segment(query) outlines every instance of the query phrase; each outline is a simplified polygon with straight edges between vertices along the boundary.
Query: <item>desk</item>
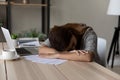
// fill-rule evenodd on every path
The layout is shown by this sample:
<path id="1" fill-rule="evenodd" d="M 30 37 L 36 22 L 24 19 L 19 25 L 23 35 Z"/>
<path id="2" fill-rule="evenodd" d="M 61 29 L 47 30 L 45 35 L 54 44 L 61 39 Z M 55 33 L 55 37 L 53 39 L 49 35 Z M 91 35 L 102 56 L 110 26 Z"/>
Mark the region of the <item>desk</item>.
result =
<path id="1" fill-rule="evenodd" d="M 4 60 L 0 60 L 0 80 L 6 80 L 6 66 L 5 68 L 6 65 Z M 1 56 L 2 44 L 2 43 L 0 43 L 0 54 Z M 6 44 L 4 47 L 7 48 Z M 4 42 L 4 44 L 5 44 L 5 43 Z"/>
<path id="2" fill-rule="evenodd" d="M 6 73 L 4 61 L 0 60 L 0 80 L 6 80 Z"/>
<path id="3" fill-rule="evenodd" d="M 26 60 L 25 59 L 21 57 L 19 60 L 10 61 L 6 61 L 0 60 L 0 80 L 120 80 L 120 75 L 117 74 L 109 70 L 94 62 L 80 62 L 68 61 L 62 64 L 58 65 L 52 65 L 46 64 L 36 63 Z"/>

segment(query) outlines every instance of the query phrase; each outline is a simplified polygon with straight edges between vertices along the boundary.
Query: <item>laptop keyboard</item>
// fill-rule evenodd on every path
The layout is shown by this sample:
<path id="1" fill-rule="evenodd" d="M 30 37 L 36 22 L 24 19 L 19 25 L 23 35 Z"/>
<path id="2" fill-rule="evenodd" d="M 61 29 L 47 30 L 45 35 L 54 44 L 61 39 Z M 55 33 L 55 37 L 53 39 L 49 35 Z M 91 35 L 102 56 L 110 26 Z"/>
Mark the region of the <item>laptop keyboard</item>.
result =
<path id="1" fill-rule="evenodd" d="M 31 55 L 33 54 L 29 51 L 23 48 L 16 48 L 17 53 L 21 56 Z"/>

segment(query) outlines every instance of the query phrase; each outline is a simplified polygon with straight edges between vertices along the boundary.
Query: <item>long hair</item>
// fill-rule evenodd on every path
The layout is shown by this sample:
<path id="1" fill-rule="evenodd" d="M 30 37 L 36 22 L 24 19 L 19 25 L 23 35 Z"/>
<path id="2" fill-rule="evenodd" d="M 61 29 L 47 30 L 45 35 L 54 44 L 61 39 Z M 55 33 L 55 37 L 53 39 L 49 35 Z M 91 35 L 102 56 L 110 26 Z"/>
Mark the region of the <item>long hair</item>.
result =
<path id="1" fill-rule="evenodd" d="M 68 47 L 69 44 L 72 36 L 72 34 L 68 29 L 63 27 L 55 26 L 56 27 L 52 28 L 50 32 L 48 38 L 49 36 L 49 40 L 52 48 L 54 48 L 59 51 L 64 51 L 65 48 Z"/>
<path id="2" fill-rule="evenodd" d="M 51 30 L 48 36 L 50 43 L 52 48 L 54 48 L 59 51 L 64 51 L 69 45 L 71 41 L 73 34 L 77 40 L 77 43 L 76 48 L 80 47 L 82 37 L 88 27 L 84 27 L 87 25 L 75 23 L 69 23 L 61 26 L 54 26 Z"/>

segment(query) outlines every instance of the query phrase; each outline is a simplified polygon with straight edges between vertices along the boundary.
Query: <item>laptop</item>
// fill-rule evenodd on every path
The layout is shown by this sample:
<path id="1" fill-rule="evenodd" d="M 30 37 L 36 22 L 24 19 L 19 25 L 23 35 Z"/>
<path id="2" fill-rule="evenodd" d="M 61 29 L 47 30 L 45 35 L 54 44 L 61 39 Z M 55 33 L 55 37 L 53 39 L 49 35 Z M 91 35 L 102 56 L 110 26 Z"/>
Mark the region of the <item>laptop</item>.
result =
<path id="1" fill-rule="evenodd" d="M 20 56 L 30 55 L 32 53 L 30 52 L 24 48 L 15 48 L 11 37 L 10 34 L 9 30 L 5 28 L 1 27 L 2 31 L 7 43 L 9 49 L 14 50 L 16 51 L 16 55 L 22 55 Z"/>

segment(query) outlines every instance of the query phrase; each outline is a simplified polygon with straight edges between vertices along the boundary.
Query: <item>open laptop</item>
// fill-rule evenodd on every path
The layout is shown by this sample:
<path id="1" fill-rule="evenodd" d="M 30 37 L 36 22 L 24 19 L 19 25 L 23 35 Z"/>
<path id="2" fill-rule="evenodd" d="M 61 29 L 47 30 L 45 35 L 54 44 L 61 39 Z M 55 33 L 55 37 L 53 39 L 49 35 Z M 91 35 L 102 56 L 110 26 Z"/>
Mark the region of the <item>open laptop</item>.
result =
<path id="1" fill-rule="evenodd" d="M 1 27 L 3 33 L 7 43 L 9 49 L 14 50 L 16 51 L 16 55 L 22 55 L 20 56 L 29 55 L 32 53 L 27 50 L 23 48 L 15 48 L 12 40 L 10 34 L 9 30 L 5 28 Z"/>

